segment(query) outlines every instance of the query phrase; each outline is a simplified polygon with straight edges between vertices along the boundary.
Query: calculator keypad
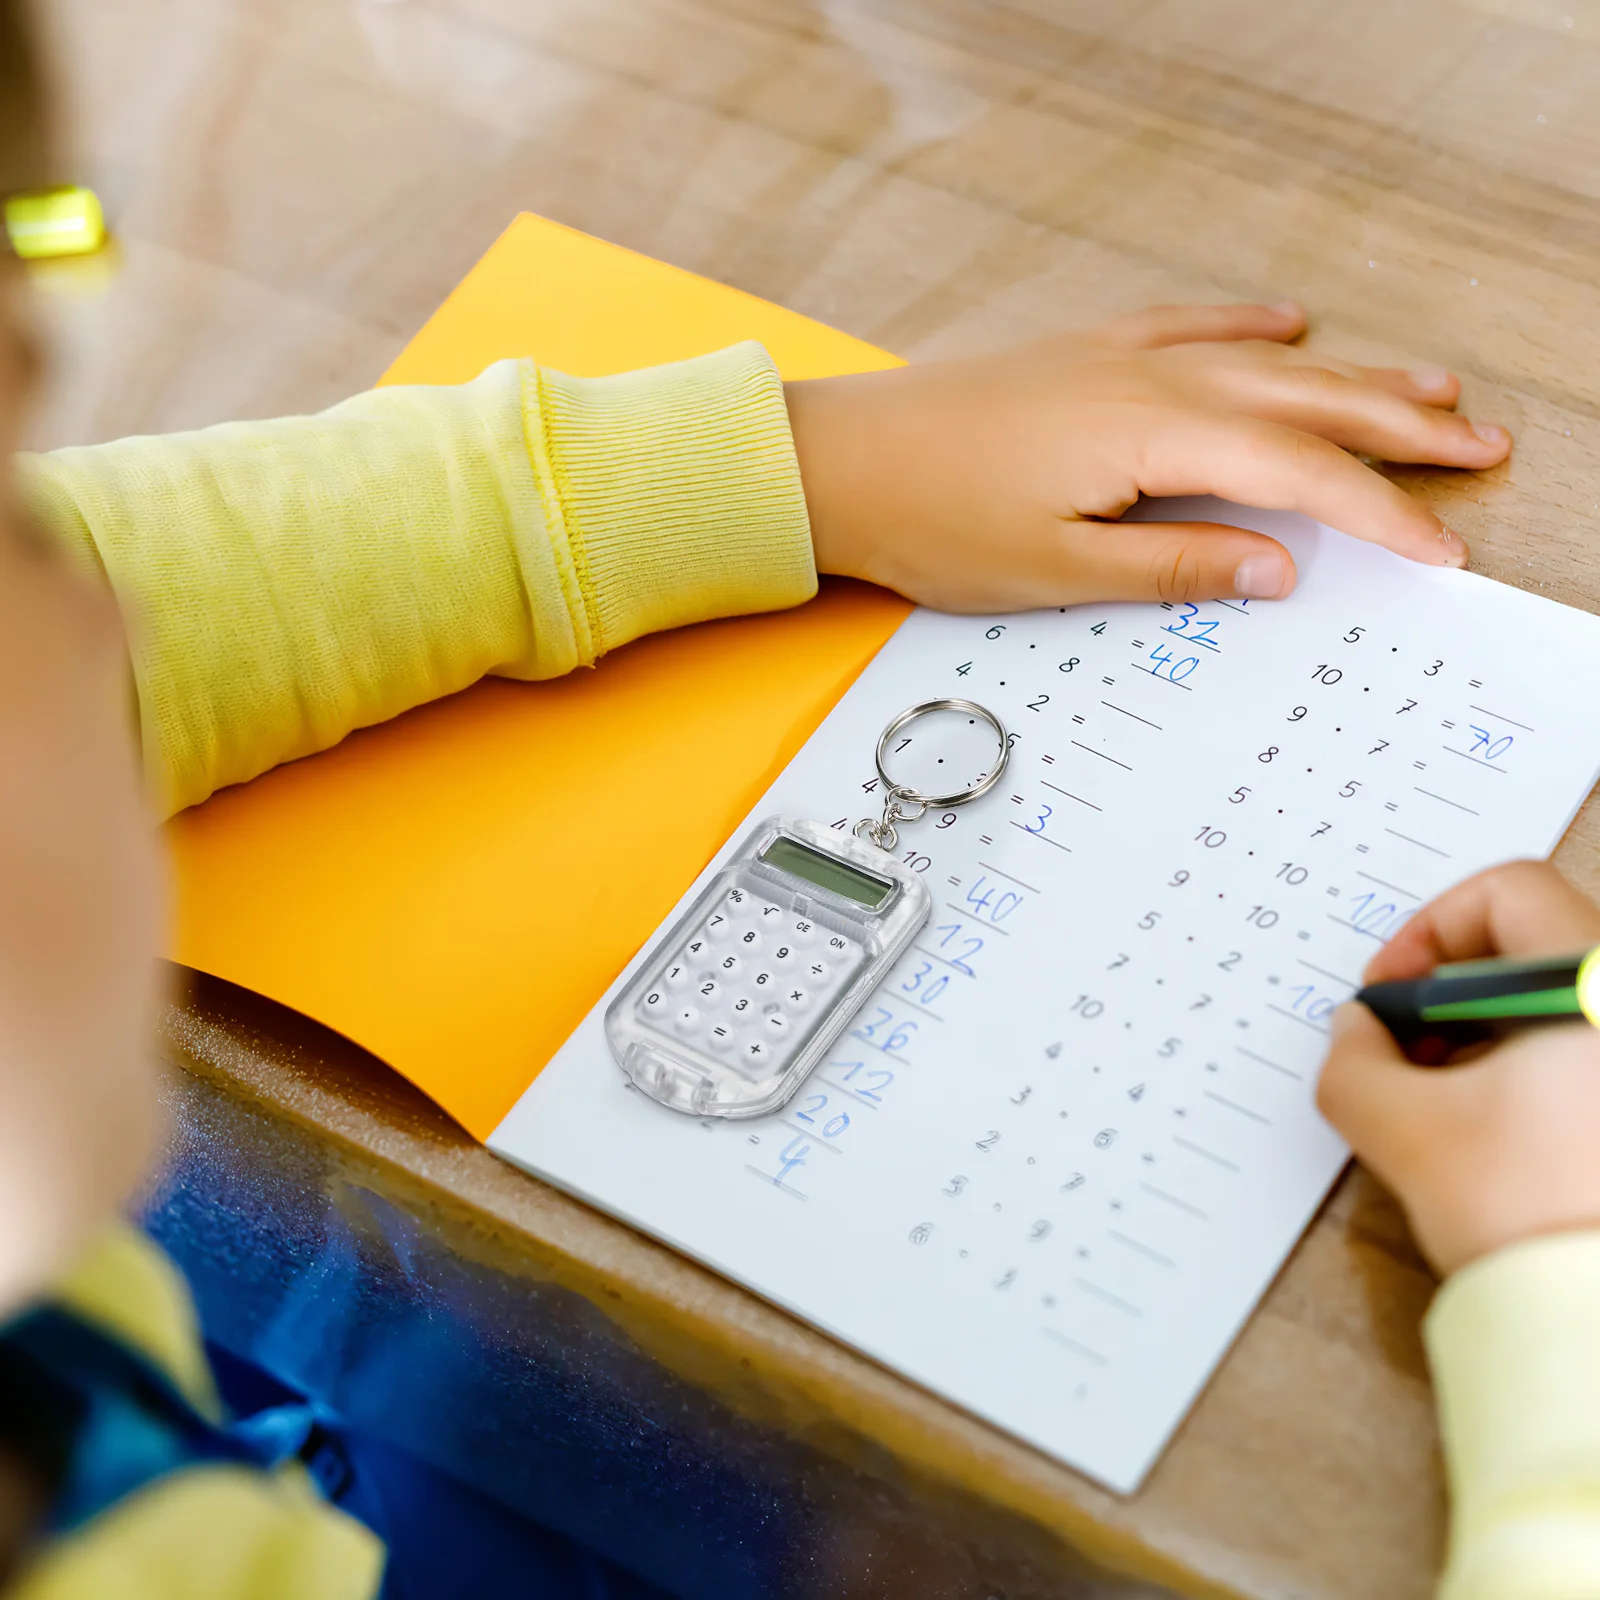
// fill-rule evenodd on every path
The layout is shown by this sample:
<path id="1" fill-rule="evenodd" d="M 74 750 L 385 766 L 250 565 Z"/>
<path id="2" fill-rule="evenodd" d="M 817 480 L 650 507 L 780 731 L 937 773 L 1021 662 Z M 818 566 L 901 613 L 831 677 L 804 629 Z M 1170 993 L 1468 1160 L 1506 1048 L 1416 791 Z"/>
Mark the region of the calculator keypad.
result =
<path id="1" fill-rule="evenodd" d="M 856 972 L 866 954 L 857 942 L 745 888 L 733 887 L 720 900 L 671 957 L 658 982 L 641 995 L 637 1008 L 640 1019 L 749 1068 L 764 1071 L 785 1055 Z"/>

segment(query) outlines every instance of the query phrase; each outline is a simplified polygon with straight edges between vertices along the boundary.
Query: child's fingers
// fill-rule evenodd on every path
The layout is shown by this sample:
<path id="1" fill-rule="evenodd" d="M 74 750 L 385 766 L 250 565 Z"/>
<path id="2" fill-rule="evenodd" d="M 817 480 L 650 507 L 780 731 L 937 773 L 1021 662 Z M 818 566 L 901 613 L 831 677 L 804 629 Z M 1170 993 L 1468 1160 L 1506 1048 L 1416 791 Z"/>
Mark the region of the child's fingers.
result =
<path id="1" fill-rule="evenodd" d="M 1307 325 L 1303 308 L 1292 301 L 1271 304 L 1158 306 L 1116 318 L 1080 336 L 1092 342 L 1125 349 L 1151 349 L 1191 342 L 1251 340 L 1285 341 L 1297 337 Z"/>
<path id="2" fill-rule="evenodd" d="M 1258 418 L 1320 436 L 1341 447 L 1390 460 L 1481 469 L 1503 461 L 1511 447 L 1510 434 L 1498 425 L 1474 422 L 1445 408 L 1422 403 L 1357 376 L 1347 376 L 1324 366 L 1260 363 L 1220 368 L 1213 377 L 1220 399 Z"/>
<path id="3" fill-rule="evenodd" d="M 1272 341 L 1258 341 L 1248 345 L 1217 345 L 1211 354 L 1215 366 L 1234 367 L 1247 364 L 1277 368 L 1322 369 L 1353 381 L 1367 383 L 1423 405 L 1453 409 L 1460 395 L 1460 381 L 1453 373 L 1440 366 L 1423 365 L 1410 369 L 1360 366 L 1298 345 L 1287 345 Z"/>
<path id="4" fill-rule="evenodd" d="M 1419 501 L 1327 440 L 1286 426 L 1247 417 L 1176 412 L 1164 420 L 1144 446 L 1133 469 L 1138 489 L 1152 497 L 1205 493 L 1267 508 L 1294 510 L 1425 564 L 1460 567 L 1467 562 L 1465 543 Z"/>
<path id="5" fill-rule="evenodd" d="M 1522 861 L 1493 868 L 1469 878 L 1420 910 L 1370 962 L 1366 975 L 1368 982 L 1393 981 L 1422 976 L 1441 963 L 1504 955 L 1510 957 L 1563 954 L 1600 942 L 1600 909 L 1545 861 Z"/>
<path id="6" fill-rule="evenodd" d="M 1381 1022 L 1364 1006 L 1350 1001 L 1333 1013 L 1330 1049 L 1317 1086 L 1317 1107 L 1364 1162 L 1382 1177 L 1410 1168 L 1407 1158 L 1416 1142 L 1418 1130 L 1427 1130 L 1434 1119 L 1434 1102 L 1442 1085 L 1438 1075 L 1411 1065 Z"/>
<path id="7" fill-rule="evenodd" d="M 1042 599 L 1041 604 L 1078 603 L 1094 600 L 1146 601 L 1193 601 L 1223 597 L 1278 599 L 1293 591 L 1296 567 L 1286 548 L 1262 534 L 1223 524 L 1131 522 L 1114 523 L 1070 522 L 1065 525 L 1061 562 L 1062 591 Z"/>

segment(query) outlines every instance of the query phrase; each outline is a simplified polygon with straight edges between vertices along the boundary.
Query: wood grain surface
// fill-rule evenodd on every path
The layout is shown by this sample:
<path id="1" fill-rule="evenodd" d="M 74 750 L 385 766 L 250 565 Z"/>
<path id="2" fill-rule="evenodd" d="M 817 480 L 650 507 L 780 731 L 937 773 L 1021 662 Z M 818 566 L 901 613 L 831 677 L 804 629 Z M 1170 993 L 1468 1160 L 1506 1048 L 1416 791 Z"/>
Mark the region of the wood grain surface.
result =
<path id="1" fill-rule="evenodd" d="M 1311 308 L 1313 345 L 1360 361 L 1445 363 L 1461 373 L 1472 414 L 1510 426 L 1518 443 L 1509 465 L 1480 477 L 1408 470 L 1405 479 L 1465 535 L 1479 572 L 1600 610 L 1600 6 L 1586 0 L 730 0 L 59 0 L 53 9 L 83 173 L 105 196 L 118 256 L 47 275 L 45 302 L 57 372 L 35 441 L 50 446 L 324 406 L 369 383 L 516 210 L 530 209 L 768 297 L 913 358 L 981 350 L 1153 301 L 1293 295 Z M 723 1285 L 535 1184 L 462 1152 L 423 1171 L 434 1131 L 391 1139 L 391 1155 L 458 1208 L 482 1208 L 571 1264 L 574 1281 L 621 1286 L 681 1334 L 675 1356 L 743 1339 L 799 1429 L 824 1416 L 1120 1569 L 1199 1595 L 1411 1598 L 1428 1592 L 1442 1538 L 1442 1504 L 1417 1322 L 1432 1287 L 1392 1206 L 1360 1176 L 1342 1186 L 1140 1497 L 1120 1503 Z M 255 1069 L 216 1067 L 276 1114 L 323 1119 L 327 1140 L 383 1143 L 381 1093 L 346 1074 L 337 1093 L 292 1089 L 258 1037 Z M 1558 857 L 1577 880 L 1600 891 L 1600 812 L 1589 806 Z"/>

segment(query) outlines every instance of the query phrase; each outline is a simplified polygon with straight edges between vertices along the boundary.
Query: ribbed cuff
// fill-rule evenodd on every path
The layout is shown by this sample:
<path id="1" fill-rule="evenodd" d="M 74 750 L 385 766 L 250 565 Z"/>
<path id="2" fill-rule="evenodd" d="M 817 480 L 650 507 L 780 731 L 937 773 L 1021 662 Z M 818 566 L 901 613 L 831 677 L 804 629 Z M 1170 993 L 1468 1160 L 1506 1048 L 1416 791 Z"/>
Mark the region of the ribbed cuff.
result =
<path id="1" fill-rule="evenodd" d="M 791 606 L 810 598 L 817 590 L 808 518 L 780 377 L 762 346 L 748 341 L 712 355 L 614 377 L 582 380 L 541 368 L 527 398 L 529 432 L 542 444 L 596 655 L 650 632 L 713 618 Z"/>
<path id="2" fill-rule="evenodd" d="M 1600 1594 L 1600 1230 L 1549 1235 L 1500 1250 L 1461 1271 L 1441 1289 L 1424 1325 L 1454 1506 L 1449 1567 L 1441 1594 L 1460 1600 L 1481 1595 Z M 1514 1573 L 1515 1583 L 1530 1582 L 1540 1572 L 1538 1587 L 1503 1589 Z"/>

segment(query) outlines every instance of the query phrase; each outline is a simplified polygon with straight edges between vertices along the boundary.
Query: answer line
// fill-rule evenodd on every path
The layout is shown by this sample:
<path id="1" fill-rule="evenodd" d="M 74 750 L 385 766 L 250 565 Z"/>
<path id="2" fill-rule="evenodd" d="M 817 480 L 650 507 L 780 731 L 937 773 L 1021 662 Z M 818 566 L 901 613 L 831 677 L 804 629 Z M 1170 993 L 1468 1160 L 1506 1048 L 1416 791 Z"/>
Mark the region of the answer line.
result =
<path id="1" fill-rule="evenodd" d="M 1185 1200 L 1146 1182 L 1141 1181 L 1140 1187 L 1150 1194 L 1167 1202 L 1191 1214 L 1201 1220 L 1209 1220 L 1207 1213 Z"/>
<path id="2" fill-rule="evenodd" d="M 1461 803 L 1417 786 L 1413 786 L 1414 791 L 1475 816 L 1480 816 L 1479 812 Z"/>
<path id="3" fill-rule="evenodd" d="M 1386 942 L 1382 936 L 1333 914 L 1329 912 L 1328 919 L 1345 929 L 1355 932 L 1371 939 L 1381 944 Z"/>
<path id="4" fill-rule="evenodd" d="M 1302 1075 L 1276 1062 L 1262 1056 L 1243 1046 L 1234 1046 L 1238 1053 L 1259 1064 L 1298 1081 L 1303 1081 Z"/>
<path id="5" fill-rule="evenodd" d="M 1141 1309 L 1126 1301 L 1086 1279 L 1076 1277 L 1074 1281 L 1079 1288 L 1132 1316 L 1142 1317 L 1143 1313 Z"/>
<path id="6" fill-rule="evenodd" d="M 1203 1091 L 1208 1098 L 1262 1125 L 1271 1126 L 1271 1119 L 1255 1111 L 1229 1099 L 1208 1088 Z"/>
<path id="7" fill-rule="evenodd" d="M 831 1088 L 852 1098 L 860 1104 L 867 1106 L 875 1111 L 879 1109 L 879 1104 L 856 1092 L 821 1075 L 816 1072 L 815 1080 L 824 1084 Z"/>
<path id="8" fill-rule="evenodd" d="M 761 1180 L 799 1200 L 806 1201 L 809 1197 L 802 1192 L 773 1177 L 751 1164 L 746 1164 L 746 1170 L 756 1176 Z"/>
<path id="9" fill-rule="evenodd" d="M 1328 1030 L 1307 1018 L 1277 1005 L 1269 1002 L 1268 1009 L 1291 1020 L 1295 1021 L 1320 1034 L 1326 1034 Z"/>
<path id="10" fill-rule="evenodd" d="M 1103 811 L 1102 807 L 1056 785 L 1045 780 L 1040 780 L 1043 786 L 1055 792 L 1097 811 Z"/>
<path id="11" fill-rule="evenodd" d="M 1416 893 L 1377 877 L 1358 868 L 1356 875 L 1366 880 L 1416 900 L 1420 901 L 1422 897 Z"/>
<path id="12" fill-rule="evenodd" d="M 1173 1142 L 1179 1146 L 1187 1149 L 1218 1165 L 1236 1173 L 1241 1170 L 1237 1164 L 1181 1136 L 1174 1136 Z"/>
<path id="13" fill-rule="evenodd" d="M 902 994 L 896 996 L 897 1003 L 909 1004 L 918 1009 L 922 1015 L 942 1023 L 945 1019 L 937 1013 L 928 1008 L 924 1003 L 911 996 Z"/>
<path id="14" fill-rule="evenodd" d="M 921 946 L 913 946 L 917 951 L 963 975 L 973 977 L 974 973 L 958 964 Z"/>
<path id="15" fill-rule="evenodd" d="M 825 1148 L 837 1154 L 843 1153 L 838 1146 L 821 1137 L 814 1131 L 805 1129 L 791 1122 L 786 1118 L 779 1118 L 781 1125 L 793 1132 L 813 1142 L 815 1146 Z"/>
<path id="16" fill-rule="evenodd" d="M 1493 719 L 1521 729 L 1527 732 L 1536 732 L 1533 728 L 1477 705 L 1468 705 L 1470 709 Z"/>
<path id="17" fill-rule="evenodd" d="M 1218 599 L 1213 602 L 1214 603 L 1241 614 L 1250 615 L 1246 606 L 1242 605 L 1237 605 L 1225 600 Z"/>
<path id="18" fill-rule="evenodd" d="M 1131 772 L 1133 768 L 1128 764 L 1075 740 L 1071 740 L 1075 746 L 1123 768 Z"/>
<path id="19" fill-rule="evenodd" d="M 1454 754 L 1482 768 L 1495 771 L 1504 774 L 1508 770 L 1497 766 L 1490 762 L 1483 761 L 1465 752 L 1460 751 L 1448 746 L 1441 746 L 1446 752 Z"/>
<path id="20" fill-rule="evenodd" d="M 1297 958 L 1297 964 L 1346 987 L 1356 989 L 1359 985 L 1339 975 L 1333 973 L 1301 958 Z"/>
<path id="21" fill-rule="evenodd" d="M 984 869 L 1008 880 L 1032 893 L 1041 893 L 1038 889 L 1013 875 L 996 868 L 985 862 L 979 861 L 978 865 Z"/>
<path id="22" fill-rule="evenodd" d="M 1052 845 L 1065 852 L 1071 853 L 1071 847 L 1062 844 L 1046 835 L 1042 830 L 1031 829 L 1013 819 L 1011 825 L 1018 828 L 1026 834 Z"/>
<path id="23" fill-rule="evenodd" d="M 1107 1357 L 1085 1345 L 1046 1325 L 1041 1331 L 1048 1338 L 1101 1367 L 1108 1367 L 1110 1363 Z"/>
<path id="24" fill-rule="evenodd" d="M 986 932 L 991 931 L 1010 938 L 1009 932 L 991 923 L 981 923 L 973 916 L 971 912 L 953 902 L 946 902 L 947 908 L 954 910 L 960 915 L 976 926 L 982 926 Z"/>
<path id="25" fill-rule="evenodd" d="M 1385 827 L 1384 831 L 1395 837 L 1429 851 L 1446 859 L 1451 859 L 1451 853 L 1420 840 L 1399 832 L 1391 828 Z"/>
<path id="26" fill-rule="evenodd" d="M 1170 1258 L 1154 1250 L 1140 1242 L 1114 1229 L 1107 1229 L 1108 1237 L 1160 1264 L 1172 1269 L 1176 1269 L 1177 1263 Z"/>
<path id="27" fill-rule="evenodd" d="M 1156 680 L 1188 692 L 1192 692 L 1189 685 L 1169 678 L 1164 677 L 1152 670 L 1137 663 L 1130 663 L 1135 669 L 1144 672 Z"/>
<path id="28" fill-rule="evenodd" d="M 1101 704 L 1130 718 L 1138 721 L 1159 731 L 1163 731 L 1162 726 L 1151 721 L 1111 702 L 1102 700 Z"/>
<path id="29" fill-rule="evenodd" d="M 849 1036 L 869 1048 L 877 1050 L 903 1066 L 910 1066 L 909 1060 L 884 1046 L 868 1038 L 859 1032 L 852 1030 Z"/>

